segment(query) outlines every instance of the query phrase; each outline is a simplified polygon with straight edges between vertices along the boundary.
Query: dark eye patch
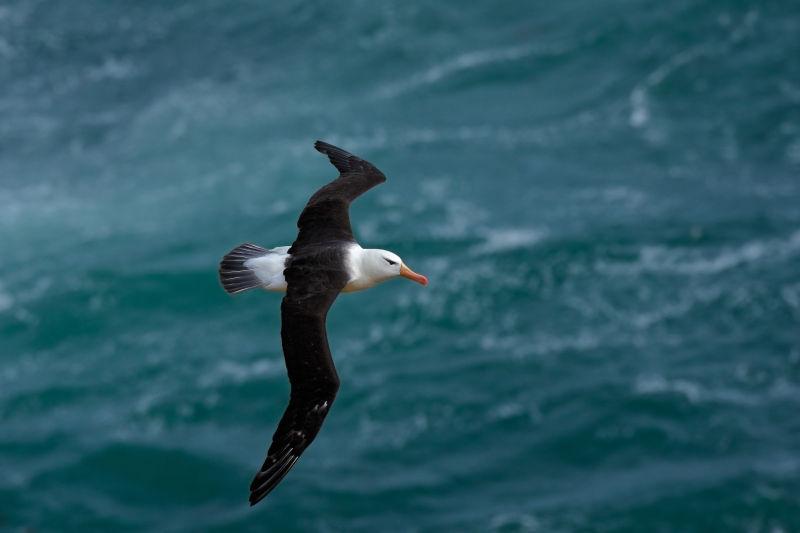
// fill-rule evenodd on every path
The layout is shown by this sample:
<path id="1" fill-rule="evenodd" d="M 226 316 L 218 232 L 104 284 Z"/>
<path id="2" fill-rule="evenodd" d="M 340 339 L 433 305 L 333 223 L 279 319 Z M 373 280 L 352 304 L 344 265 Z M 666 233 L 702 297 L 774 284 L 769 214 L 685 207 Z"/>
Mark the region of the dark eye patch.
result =
<path id="1" fill-rule="evenodd" d="M 389 259 L 385 257 L 384 258 L 390 265 L 394 265 L 398 264 L 396 262 Z"/>

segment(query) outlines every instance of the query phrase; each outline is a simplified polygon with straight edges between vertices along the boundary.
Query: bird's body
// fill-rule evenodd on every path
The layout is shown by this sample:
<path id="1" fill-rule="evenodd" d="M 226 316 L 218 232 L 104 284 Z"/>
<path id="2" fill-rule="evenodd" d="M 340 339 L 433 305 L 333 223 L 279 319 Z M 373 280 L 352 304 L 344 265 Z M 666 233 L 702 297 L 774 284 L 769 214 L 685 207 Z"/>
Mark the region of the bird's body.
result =
<path id="1" fill-rule="evenodd" d="M 379 269 L 371 269 L 372 263 L 376 260 L 381 261 L 376 256 L 396 258 L 395 262 L 400 262 L 399 258 L 393 253 L 383 250 L 364 249 L 356 243 L 348 243 L 344 249 L 344 262 L 348 277 L 348 282 L 340 292 L 353 292 L 370 288 L 392 276 L 382 276 Z M 290 246 L 282 246 L 266 250 L 263 254 L 251 257 L 243 262 L 243 266 L 252 271 L 259 283 L 260 288 L 274 292 L 285 292 L 287 288 L 284 272 L 291 259 L 289 252 Z M 247 289 L 240 289 L 232 292 L 240 292 Z M 372 270 L 378 270 L 374 276 Z"/>
<path id="2" fill-rule="evenodd" d="M 338 391 L 339 381 L 328 346 L 325 322 L 328 310 L 339 293 L 363 290 L 394 277 L 402 276 L 425 285 L 428 279 L 411 271 L 396 254 L 381 249 L 364 249 L 355 241 L 349 221 L 349 203 L 363 193 L 386 180 L 385 176 L 370 163 L 329 144 L 317 140 L 315 148 L 326 155 L 340 173 L 339 177 L 320 189 L 311 197 L 298 220 L 298 236 L 292 245 L 267 249 L 246 242 L 230 251 L 220 262 L 219 275 L 224 289 L 232 294 L 255 288 L 286 293 L 281 304 L 281 338 L 291 390 L 289 404 L 275 432 L 264 463 L 251 484 L 250 502 L 252 506 L 265 497 L 285 476 L 318 433 Z"/>

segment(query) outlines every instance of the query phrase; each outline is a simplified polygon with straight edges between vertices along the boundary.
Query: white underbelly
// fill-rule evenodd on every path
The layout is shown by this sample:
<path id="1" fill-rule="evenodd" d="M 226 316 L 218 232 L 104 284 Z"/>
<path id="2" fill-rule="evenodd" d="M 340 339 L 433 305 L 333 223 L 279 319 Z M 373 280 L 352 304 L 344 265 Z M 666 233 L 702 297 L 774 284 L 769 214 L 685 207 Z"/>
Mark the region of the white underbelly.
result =
<path id="1" fill-rule="evenodd" d="M 375 285 L 372 283 L 368 283 L 361 279 L 356 279 L 348 282 L 341 292 L 345 293 L 358 291 L 367 289 Z"/>

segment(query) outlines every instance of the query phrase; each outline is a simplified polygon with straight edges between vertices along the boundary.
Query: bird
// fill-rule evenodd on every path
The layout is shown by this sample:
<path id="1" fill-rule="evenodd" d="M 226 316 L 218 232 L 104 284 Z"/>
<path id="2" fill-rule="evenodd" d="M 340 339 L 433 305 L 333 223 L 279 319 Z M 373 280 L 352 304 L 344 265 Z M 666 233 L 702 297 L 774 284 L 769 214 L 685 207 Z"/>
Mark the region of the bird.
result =
<path id="1" fill-rule="evenodd" d="M 236 294 L 256 288 L 285 293 L 281 305 L 281 343 L 290 386 L 290 398 L 267 451 L 267 456 L 250 485 L 249 504 L 253 506 L 262 500 L 280 483 L 318 434 L 339 390 L 340 383 L 328 343 L 325 317 L 339 293 L 361 291 L 393 278 L 403 277 L 426 286 L 428 278 L 410 269 L 398 255 L 387 250 L 362 248 L 355 239 L 350 223 L 349 206 L 357 197 L 387 180 L 386 176 L 371 163 L 333 145 L 317 140 L 314 148 L 326 156 L 339 173 L 338 177 L 315 192 L 307 202 L 297 221 L 298 233 L 292 245 L 267 249 L 252 243 L 241 244 L 225 255 L 219 265 L 219 279 L 226 293 Z"/>

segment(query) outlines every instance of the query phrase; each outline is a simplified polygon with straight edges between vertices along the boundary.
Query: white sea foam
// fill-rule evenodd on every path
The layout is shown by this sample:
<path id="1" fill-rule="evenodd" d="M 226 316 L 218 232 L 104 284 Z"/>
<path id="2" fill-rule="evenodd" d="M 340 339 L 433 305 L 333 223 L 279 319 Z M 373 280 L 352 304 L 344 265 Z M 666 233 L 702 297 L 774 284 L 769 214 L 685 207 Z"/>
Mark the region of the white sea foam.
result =
<path id="1" fill-rule="evenodd" d="M 442 205 L 446 213 L 444 222 L 435 226 L 432 230 L 435 236 L 449 239 L 456 238 L 464 238 L 473 234 L 476 225 L 488 218 L 486 210 L 470 202 L 454 198 Z"/>
<path id="2" fill-rule="evenodd" d="M 234 383 L 236 384 L 248 382 L 266 376 L 273 376 L 280 375 L 284 371 L 284 364 L 282 360 L 264 359 L 260 359 L 255 361 L 244 363 L 231 360 L 226 360 L 222 361 L 210 372 L 205 373 L 201 375 L 198 381 L 201 387 L 214 387 L 226 383 Z"/>
<path id="3" fill-rule="evenodd" d="M 492 531 L 511 531 L 534 532 L 540 530 L 540 523 L 533 515 L 525 513 L 516 513 L 510 512 L 497 514 L 491 517 L 489 528 Z"/>
<path id="4" fill-rule="evenodd" d="M 631 316 L 623 315 L 624 320 L 639 329 L 646 329 L 653 325 L 668 319 L 675 319 L 683 316 L 690 312 L 697 304 L 710 302 L 719 297 L 722 291 L 717 287 L 711 287 L 694 288 L 690 291 L 683 292 L 677 296 L 676 300 L 659 303 L 656 307 L 652 305 L 648 306 L 648 311 L 637 312 Z"/>
<path id="5" fill-rule="evenodd" d="M 751 394 L 731 389 L 710 389 L 690 380 L 680 379 L 667 379 L 659 375 L 647 375 L 637 377 L 634 384 L 634 393 L 642 395 L 675 394 L 683 396 L 691 403 L 705 403 L 709 402 L 726 403 L 744 406 L 751 406 L 758 403 L 758 399 Z"/>
<path id="6" fill-rule="evenodd" d="M 405 448 L 408 443 L 425 434 L 431 425 L 428 415 L 423 412 L 417 412 L 401 420 L 376 420 L 369 416 L 365 416 L 360 420 L 356 442 L 361 443 L 367 448 L 388 448 L 398 450 Z"/>
<path id="7" fill-rule="evenodd" d="M 0 284 L 0 313 L 4 312 L 12 308 L 14 301 L 13 297 L 8 293 L 4 291 L 2 284 Z"/>
<path id="8" fill-rule="evenodd" d="M 800 283 L 794 283 L 796 284 L 785 285 L 781 290 L 781 295 L 785 302 L 792 308 L 796 311 L 800 311 Z"/>
<path id="9" fill-rule="evenodd" d="M 797 402 L 800 398 L 800 386 L 781 376 L 772 384 L 769 390 L 769 394 L 770 398 L 785 401 L 787 400 Z M 796 364 L 800 358 L 800 352 L 794 353 L 794 359 L 793 363 Z M 792 358 L 790 355 L 790 361 Z"/>
<path id="10" fill-rule="evenodd" d="M 505 402 L 491 408 L 487 415 L 488 421 L 501 421 L 524 416 L 537 422 L 541 418 L 541 414 L 537 405 L 532 405 L 528 407 L 518 402 Z"/>
<path id="11" fill-rule="evenodd" d="M 617 206 L 623 206 L 627 208 L 634 209 L 641 207 L 646 201 L 650 200 L 647 194 L 639 190 L 624 186 L 613 186 L 602 188 L 589 188 L 581 189 L 576 195 L 578 199 L 585 201 L 600 202 Z M 647 206 L 651 209 L 653 207 Z"/>
<path id="12" fill-rule="evenodd" d="M 800 139 L 796 139 L 790 143 L 786 148 L 786 157 L 789 162 L 793 164 L 800 164 Z"/>
<path id="13" fill-rule="evenodd" d="M 656 375 L 654 376 L 641 376 L 636 379 L 634 389 L 637 394 L 648 395 L 664 393 L 676 393 L 681 395 L 691 402 L 694 403 L 698 401 L 701 394 L 701 390 L 699 385 L 693 382 L 679 379 L 670 381 L 660 376 Z"/>
<path id="14" fill-rule="evenodd" d="M 672 56 L 664 63 L 648 74 L 643 80 L 636 84 L 630 94 L 629 99 L 631 110 L 628 123 L 635 128 L 642 128 L 649 122 L 651 113 L 649 103 L 649 91 L 660 84 L 670 75 L 685 65 L 704 55 L 709 55 L 712 51 L 707 45 L 697 45 L 682 51 Z"/>
<path id="15" fill-rule="evenodd" d="M 702 43 L 688 48 L 673 55 L 648 74 L 645 78 L 635 85 L 630 94 L 629 99 L 630 108 L 629 123 L 633 128 L 641 129 L 649 124 L 651 116 L 649 97 L 650 91 L 659 85 L 679 69 L 701 57 L 719 55 L 727 53 L 732 45 L 752 34 L 753 28 L 759 17 L 759 11 L 751 10 L 744 17 L 741 23 L 733 27 L 726 42 L 718 43 Z M 727 17 L 723 19 L 723 25 L 730 25 L 730 21 Z"/>
<path id="16" fill-rule="evenodd" d="M 535 126 L 514 127 L 490 125 L 464 125 L 457 127 L 425 128 L 411 127 L 396 131 L 390 131 L 383 128 L 377 128 L 363 135 L 333 136 L 328 141 L 347 147 L 354 152 L 365 151 L 388 147 L 409 147 L 459 142 L 468 143 L 486 143 L 510 149 L 528 146 L 549 147 L 562 143 L 570 142 L 574 133 L 584 131 L 601 121 L 602 117 L 597 111 L 583 110 L 573 115 L 560 117 L 552 122 L 539 124 Z M 308 147 L 302 146 L 295 151 L 298 157 L 302 156 Z"/>
<path id="17" fill-rule="evenodd" d="M 0 56 L 6 59 L 10 59 L 16 55 L 16 51 L 12 45 L 8 41 L 2 37 L 0 37 Z"/>
<path id="18" fill-rule="evenodd" d="M 84 204 L 67 191 L 62 190 L 49 184 L 44 183 L 13 189 L 0 190 L 0 226 L 5 225 L 17 227 L 21 224 L 29 223 L 34 220 L 38 222 L 45 218 L 54 219 L 58 217 L 60 223 L 69 222 L 74 219 L 76 214 L 83 208 Z"/>
<path id="19" fill-rule="evenodd" d="M 797 85 L 787 80 L 782 80 L 779 84 L 779 88 L 782 94 L 786 96 L 795 103 L 800 103 L 800 85 Z"/>
<path id="20" fill-rule="evenodd" d="M 463 53 L 434 65 L 400 82 L 396 82 L 382 87 L 376 95 L 381 98 L 391 98 L 418 88 L 434 84 L 455 74 L 489 65 L 509 62 L 536 55 L 559 55 L 565 53 L 569 48 L 565 46 L 542 46 L 521 45 L 515 46 L 476 50 Z"/>
<path id="21" fill-rule="evenodd" d="M 109 56 L 104 59 L 103 62 L 98 65 L 91 67 L 87 70 L 87 77 L 92 81 L 115 80 L 122 80 L 130 78 L 136 73 L 136 69 L 133 63 L 128 60 Z"/>
<path id="22" fill-rule="evenodd" d="M 542 241 L 546 235 L 546 231 L 533 228 L 490 228 L 483 231 L 484 242 L 473 247 L 470 252 L 475 255 L 483 255 L 520 249 L 528 248 Z"/>
<path id="23" fill-rule="evenodd" d="M 570 336 L 555 336 L 544 333 L 535 335 L 531 338 L 524 339 L 512 337 L 514 341 L 512 346 L 508 348 L 513 358 L 523 359 L 531 355 L 545 356 L 553 354 L 558 354 L 568 351 L 582 352 L 594 349 L 602 345 L 605 341 L 603 337 L 595 332 L 588 329 L 584 329 Z M 486 346 L 487 337 L 481 340 L 482 347 Z"/>
<path id="24" fill-rule="evenodd" d="M 722 248 L 712 255 L 705 250 L 698 250 L 686 248 L 671 248 L 660 245 L 648 245 L 640 248 L 638 261 L 630 263 L 614 263 L 606 261 L 600 261 L 596 264 L 598 271 L 617 274 L 637 274 L 643 272 L 662 272 L 691 275 L 715 274 L 745 265 L 759 262 L 780 260 L 796 255 L 800 250 L 800 229 L 781 239 L 757 240 L 745 242 L 737 246 Z"/>

